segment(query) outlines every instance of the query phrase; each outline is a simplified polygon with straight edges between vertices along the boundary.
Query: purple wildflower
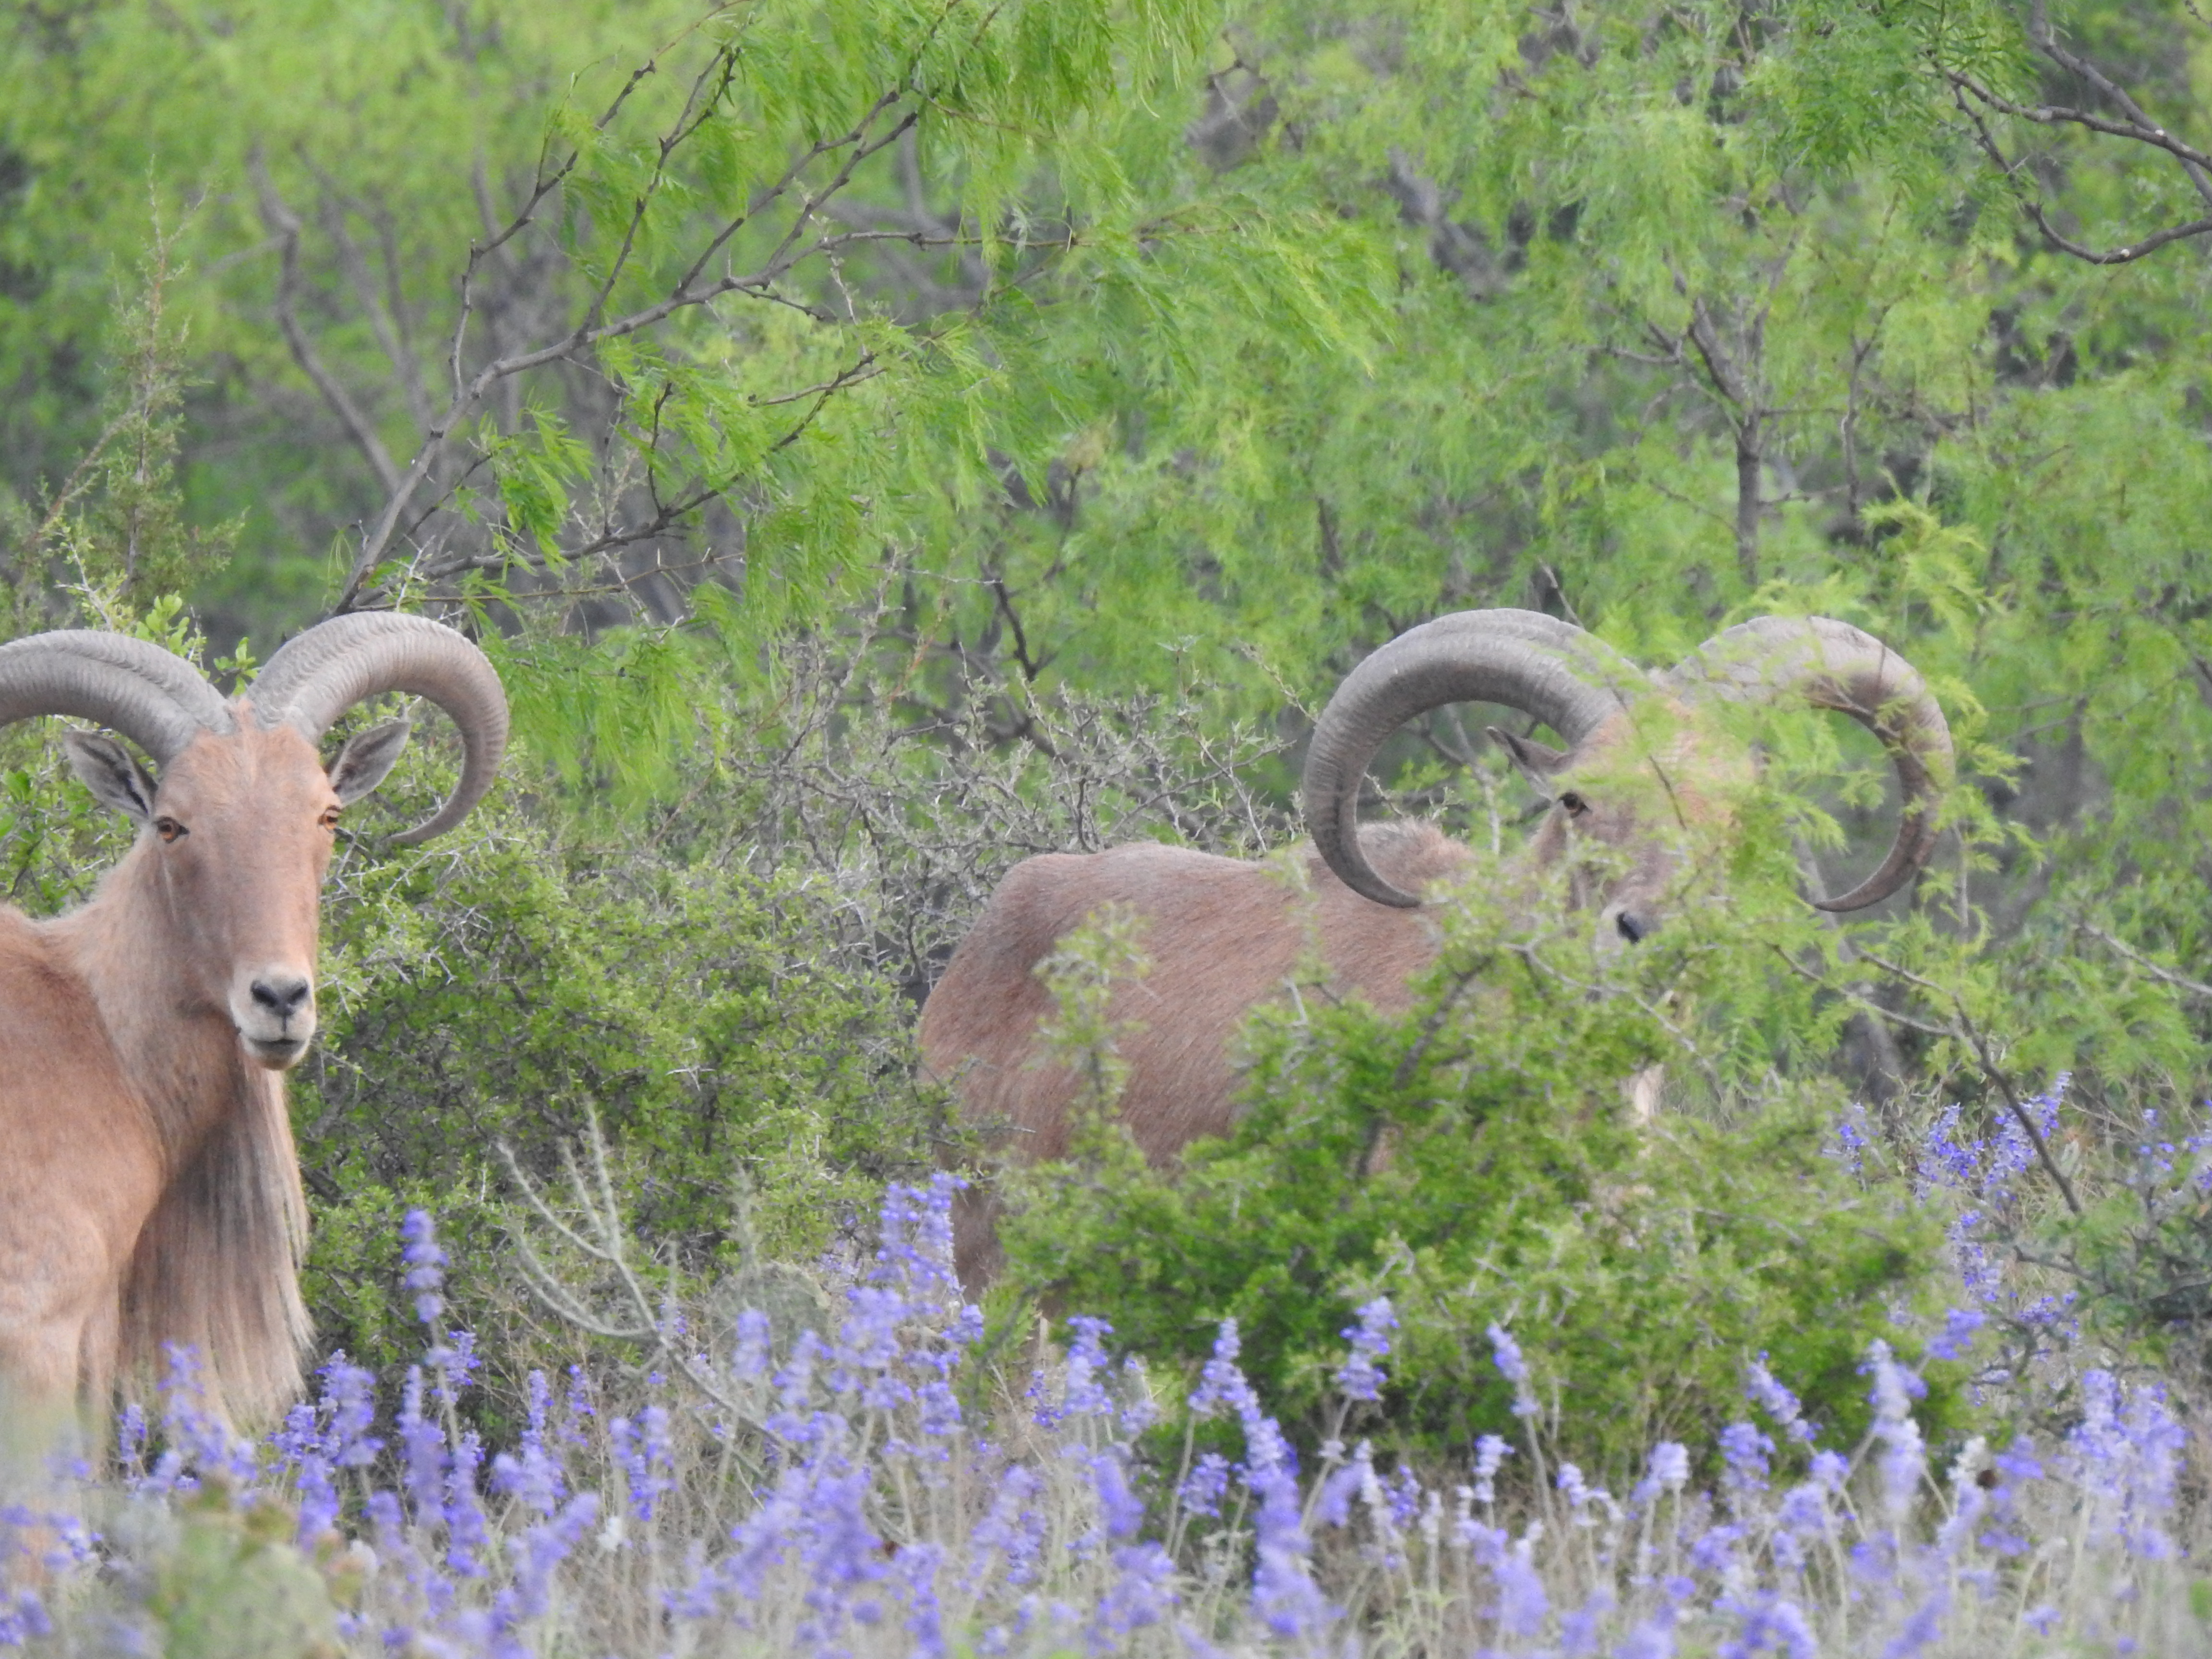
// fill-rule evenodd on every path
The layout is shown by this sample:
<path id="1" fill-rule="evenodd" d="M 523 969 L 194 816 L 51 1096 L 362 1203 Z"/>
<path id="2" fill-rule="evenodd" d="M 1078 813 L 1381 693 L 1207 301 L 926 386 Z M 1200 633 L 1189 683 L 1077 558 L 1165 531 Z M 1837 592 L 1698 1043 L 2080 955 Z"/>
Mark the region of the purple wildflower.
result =
<path id="1" fill-rule="evenodd" d="M 1127 1650 L 1128 1638 L 1135 1631 L 1164 1622 L 1178 1603 L 1172 1589 L 1175 1565 L 1164 1548 L 1156 1543 L 1141 1543 L 1116 1549 L 1113 1554 L 1115 1577 L 1097 1602 L 1093 1617 L 1085 1627 L 1085 1638 L 1090 1651 L 1099 1657 Z"/>
<path id="2" fill-rule="evenodd" d="M 1220 1502 L 1226 1492 L 1231 1470 L 1227 1460 L 1218 1454 L 1210 1452 L 1200 1455 L 1178 1490 L 1178 1502 L 1191 1513 L 1211 1517 L 1218 1516 Z"/>
<path id="3" fill-rule="evenodd" d="M 1494 1362 L 1501 1375 L 1513 1386 L 1515 1392 L 1513 1414 L 1524 1419 L 1534 1415 L 1538 1407 L 1530 1386 L 1530 1372 L 1517 1342 L 1505 1328 L 1494 1322 L 1487 1328 L 1487 1335 L 1492 1346 Z"/>
<path id="4" fill-rule="evenodd" d="M 2117 1538 L 2130 1553 L 2152 1559 L 2170 1559 L 2177 1549 L 2158 1518 L 2173 1507 L 2180 1452 L 2187 1436 L 2166 1409 L 2164 1389 L 2151 1385 L 2124 1392 L 2111 1373 L 2094 1369 L 2083 1376 L 2084 1418 L 2068 1436 L 2070 1470 L 2088 1503 L 2092 1540 Z"/>
<path id="5" fill-rule="evenodd" d="M 1755 1659 L 1756 1655 L 1788 1655 L 1790 1659 L 1816 1659 L 1818 1644 L 1802 1611 L 1792 1601 L 1772 1591 L 1742 1598 L 1725 1595 L 1715 1603 L 1716 1611 L 1738 1621 L 1735 1632 L 1717 1649 L 1721 1659 Z"/>
<path id="6" fill-rule="evenodd" d="M 482 1554 L 489 1542 L 489 1531 L 478 1498 L 477 1477 L 483 1456 L 480 1437 L 473 1431 L 465 1431 L 452 1445 L 441 1516 L 447 1532 L 447 1566 L 464 1577 L 482 1577 L 486 1571 Z"/>
<path id="7" fill-rule="evenodd" d="M 903 1626 L 912 1640 L 911 1651 L 930 1659 L 941 1659 L 946 1651 L 936 1578 L 943 1559 L 943 1552 L 934 1545 L 911 1543 L 898 1551 L 894 1567 L 893 1581 L 897 1597 L 904 1611 Z"/>
<path id="8" fill-rule="evenodd" d="M 1042 1486 L 1036 1475 L 1022 1464 L 1010 1465 L 1001 1476 L 989 1510 L 970 1534 L 969 1574 L 963 1589 L 971 1595 L 979 1589 L 995 1558 L 1002 1564 L 1006 1583 L 1019 1589 L 1033 1583 L 1046 1533 L 1046 1520 L 1033 1505 Z"/>
<path id="9" fill-rule="evenodd" d="M 500 1453 L 492 1462 L 492 1480 L 495 1491 L 514 1498 L 543 1519 L 550 1519 L 562 1502 L 566 1483 L 563 1469 L 546 1443 L 551 1388 L 543 1370 L 532 1370 L 526 1378 L 526 1421 L 515 1454 Z"/>
<path id="10" fill-rule="evenodd" d="M 616 1418 L 607 1425 L 617 1463 L 624 1474 L 629 1514 L 641 1522 L 653 1521 L 659 1499 L 674 1488 L 672 1449 L 669 1414 L 657 1403 L 647 1406 L 635 1425 L 625 1418 Z"/>
<path id="11" fill-rule="evenodd" d="M 515 1613 L 521 1618 L 538 1618 L 551 1609 L 553 1576 L 595 1524 L 599 1513 L 598 1495 L 586 1492 L 570 1500 L 557 1514 L 539 1521 L 507 1542 L 507 1552 L 514 1571 Z"/>
<path id="12" fill-rule="evenodd" d="M 1928 1353 L 1932 1359 L 1954 1361 L 1963 1358 L 1972 1342 L 1975 1334 L 1986 1322 L 1984 1315 L 1977 1310 L 1953 1308 L 1948 1311 L 1944 1329 L 1929 1344 Z"/>
<path id="13" fill-rule="evenodd" d="M 1191 1393 L 1188 1403 L 1194 1416 L 1206 1417 L 1222 1408 L 1241 1415 L 1248 1407 L 1256 1411 L 1258 1401 L 1235 1362 L 1242 1348 L 1237 1322 L 1229 1318 L 1220 1322 L 1211 1357 L 1202 1369 L 1200 1386 Z"/>
<path id="14" fill-rule="evenodd" d="M 1747 1370 L 1746 1394 L 1752 1402 L 1762 1408 L 1790 1438 L 1809 1445 L 1818 1437 L 1818 1427 L 1802 1419 L 1801 1403 L 1793 1392 L 1776 1378 L 1767 1366 L 1768 1355 L 1763 1351 Z"/>
<path id="15" fill-rule="evenodd" d="M 1853 1176 L 1863 1176 L 1865 1154 L 1872 1141 L 1867 1129 L 1867 1114 L 1864 1105 L 1854 1103 L 1833 1124 L 1834 1144 L 1822 1148 L 1823 1153 L 1844 1165 Z M 1671 1648 L 1671 1618 L 1667 1638 Z"/>
<path id="16" fill-rule="evenodd" d="M 1769 1470 L 1768 1456 L 1774 1449 L 1774 1442 L 1747 1421 L 1726 1425 L 1718 1438 L 1726 1469 L 1726 1482 L 1731 1492 L 1738 1494 L 1766 1490 Z"/>
<path id="17" fill-rule="evenodd" d="M 1677 1614 L 1673 1606 L 1665 1607 L 1635 1626 L 1626 1639 L 1615 1648 L 1613 1659 L 1674 1659 L 1675 1646 L 1674 1627 Z"/>
<path id="18" fill-rule="evenodd" d="M 1103 1340 L 1113 1328 L 1103 1321 L 1089 1316 L 1073 1316 L 1067 1322 L 1075 1336 L 1067 1351 L 1062 1399 L 1058 1406 L 1041 1406 L 1035 1417 L 1041 1426 L 1054 1427 L 1066 1418 L 1107 1416 L 1113 1411 L 1114 1401 L 1103 1380 L 1110 1371 L 1110 1363 L 1103 1346 Z"/>
<path id="19" fill-rule="evenodd" d="M 1495 1502 L 1494 1479 L 1504 1457 L 1511 1454 L 1512 1449 L 1501 1437 L 1486 1434 L 1477 1437 L 1473 1495 L 1474 1500 L 1488 1505 Z"/>
<path id="20" fill-rule="evenodd" d="M 1387 1376 L 1376 1362 L 1392 1352 L 1389 1334 L 1399 1326 L 1389 1297 L 1376 1297 L 1358 1310 L 1358 1322 L 1340 1332 L 1351 1344 L 1351 1358 L 1335 1374 L 1335 1382 L 1348 1401 L 1376 1402 Z"/>
<path id="21" fill-rule="evenodd" d="M 1510 1548 L 1498 1553 L 1490 1563 L 1500 1598 L 1492 1612 L 1502 1635 L 1526 1638 L 1540 1634 L 1549 1613 L 1549 1601 L 1544 1584 L 1533 1563 L 1534 1537 L 1525 1535 Z"/>
<path id="22" fill-rule="evenodd" d="M 1117 1446 L 1082 1457 L 1099 1506 L 1105 1536 L 1115 1540 L 1133 1538 L 1144 1519 L 1144 1505 L 1129 1487 L 1122 1449 Z"/>
<path id="23" fill-rule="evenodd" d="M 1649 1455 L 1646 1474 L 1631 1493 L 1631 1504 L 1638 1509 L 1646 1508 L 1666 1491 L 1680 1492 L 1687 1483 L 1691 1471 L 1687 1449 L 1679 1443 L 1662 1441 L 1653 1447 Z M 1668 1622 L 1668 1640 L 1671 1647 L 1672 1619 Z"/>
<path id="24" fill-rule="evenodd" d="M 417 1208 L 408 1211 L 402 1223 L 403 1261 L 408 1270 L 403 1278 L 403 1287 L 414 1295 L 417 1317 L 425 1326 L 434 1325 L 444 1310 L 442 1286 L 448 1258 L 435 1239 L 434 1220 L 428 1210 Z"/>
<path id="25" fill-rule="evenodd" d="M 756 1381 L 766 1373 L 770 1356 L 771 1328 L 766 1315 L 757 1309 L 747 1308 L 739 1312 L 735 1325 L 735 1340 L 731 1369 L 737 1380 L 747 1382 Z"/>
<path id="26" fill-rule="evenodd" d="M 1870 1345 L 1868 1367 L 1875 1381 L 1869 1398 L 1876 1409 L 1872 1434 L 1884 1448 L 1881 1462 L 1887 1513 L 1893 1532 L 1902 1528 L 1926 1466 L 1923 1434 L 1911 1414 L 1911 1401 L 1925 1394 L 1924 1386 L 1915 1375 L 1893 1360 L 1887 1344 L 1877 1338 Z"/>
<path id="27" fill-rule="evenodd" d="M 1914 1659 L 1941 1636 L 1942 1614 L 1948 1609 L 1948 1593 L 1940 1586 L 1914 1609 L 1899 1632 L 1885 1647 L 1882 1659 Z"/>

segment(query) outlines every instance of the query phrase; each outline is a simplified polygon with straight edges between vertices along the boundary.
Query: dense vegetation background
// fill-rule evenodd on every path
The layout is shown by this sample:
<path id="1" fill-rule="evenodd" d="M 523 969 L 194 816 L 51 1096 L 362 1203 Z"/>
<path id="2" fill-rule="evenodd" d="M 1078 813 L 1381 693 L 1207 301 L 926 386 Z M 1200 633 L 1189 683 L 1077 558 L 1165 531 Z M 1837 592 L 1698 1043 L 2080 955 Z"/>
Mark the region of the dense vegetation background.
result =
<path id="1" fill-rule="evenodd" d="M 1743 1351 L 1848 1305 L 1795 1382 L 1844 1410 L 1863 1322 L 1940 1315 L 1945 1258 L 1911 1197 L 1929 1118 L 1955 1103 L 1962 1143 L 1994 1133 L 2070 1071 L 2047 1179 L 1989 1218 L 2111 1350 L 2196 1383 L 2208 1245 L 2195 1208 L 2137 1177 L 2146 1110 L 2179 1141 L 2205 1086 L 2212 633 L 2206 280 L 2212 234 L 2212 32 L 2188 2 L 1518 5 L 1171 0 L 664 4 L 21 2 L 0 16 L 0 560 L 15 632 L 85 618 L 150 630 L 234 667 L 331 611 L 395 604 L 462 620 L 500 659 L 520 733 L 507 788 L 461 837 L 402 854 L 362 815 L 329 897 L 328 1039 L 295 1094 L 319 1225 L 313 1293 L 329 1340 L 392 1362 L 397 1213 L 432 1196 L 448 1212 L 472 1319 L 521 1346 L 568 1340 L 499 1268 L 520 1169 L 545 1178 L 594 1118 L 660 1270 L 752 1284 L 848 1237 L 884 1182 L 958 1151 L 944 1103 L 913 1080 L 911 1010 L 994 879 L 1024 854 L 1147 834 L 1246 852 L 1289 839 L 1287 781 L 1311 710 L 1365 650 L 1445 609 L 1521 604 L 1571 617 L 1656 665 L 1750 614 L 1809 611 L 1861 623 L 1928 672 L 1965 744 L 1965 778 L 1931 870 L 1875 918 L 1828 927 L 1794 895 L 1863 871 L 1888 833 L 1871 744 L 1808 721 L 1778 725 L 1735 904 L 1701 913 L 1521 1071 L 1605 1116 L 1622 1066 L 1669 1060 L 1680 1181 L 1650 1201 L 1727 1223 L 1636 1275 L 1593 1214 L 1637 1150 L 1620 1133 L 1515 1141 L 1557 1205 L 1498 1247 L 1589 1322 L 1555 1322 L 1563 1357 L 1602 1354 L 1607 1307 L 1744 1309 L 1693 1357 L 1655 1318 L 1632 1358 L 1685 1379 L 1621 1444 L 1733 1388 Z M 1127 1296 L 1156 1352 L 1200 1354 L 1224 1312 L 1264 1327 L 1253 1363 L 1296 1401 L 1349 1299 L 1405 1271 L 1446 1308 L 1458 1259 L 1428 1251 L 1474 1123 L 1522 1121 L 1528 1103 L 1386 1066 L 1396 1033 L 1348 1018 L 1264 1037 L 1250 1127 L 1188 1192 L 1164 1192 L 1104 1143 L 1081 1178 L 1038 1187 L 1035 1281 Z M 31 734 L 11 739 L 5 865 L 16 902 L 46 910 L 84 892 L 113 842 Z M 1510 841 L 1527 793 L 1447 714 L 1391 751 L 1401 804 Z M 1401 1189 L 1351 1210 L 1267 1133 L 1295 1105 L 1305 1147 L 1358 1144 L 1376 1111 L 1435 1138 Z M 1459 1434 L 1507 1408 L 1439 1312 L 1411 1429 Z M 1735 1222 L 1799 1203 L 1813 1232 L 1881 1245 L 1794 1279 Z M 1222 1221 L 1253 1194 L 1305 1241 L 1304 1281 Z M 1808 1151 L 1856 1099 L 1875 1151 L 1849 1182 Z M 1222 1244 L 1195 1277 L 1128 1254 L 1181 1228 Z M 1556 1006 L 1469 1013 L 1485 1042 Z M 377 811 L 436 787 L 432 745 Z M 2015 1322 L 2021 1354 L 2053 1340 L 2048 1310 Z M 1693 1035 L 1636 1013 L 1679 993 Z"/>

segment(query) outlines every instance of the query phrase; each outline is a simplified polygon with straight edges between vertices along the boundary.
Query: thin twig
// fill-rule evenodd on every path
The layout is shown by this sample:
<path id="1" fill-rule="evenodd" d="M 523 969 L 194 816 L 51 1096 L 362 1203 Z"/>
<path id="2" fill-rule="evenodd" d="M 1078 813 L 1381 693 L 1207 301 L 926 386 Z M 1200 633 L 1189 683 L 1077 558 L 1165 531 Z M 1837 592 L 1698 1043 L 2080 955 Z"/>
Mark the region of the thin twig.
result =
<path id="1" fill-rule="evenodd" d="M 1859 953 L 1862 959 L 1930 993 L 1945 996 L 1951 1001 L 1958 1020 L 1953 1036 L 1966 1042 L 1976 1054 L 1985 1075 L 1997 1088 L 2057 1188 L 2070 1212 L 2079 1218 L 2084 1212 L 2069 1179 L 2060 1168 L 2039 1128 L 2034 1124 L 2008 1074 L 1997 1064 L 1986 1039 L 1971 1018 L 1956 991 L 1938 984 L 1863 949 Z"/>
<path id="2" fill-rule="evenodd" d="M 2212 987 L 2190 978 L 2153 960 L 2111 933 L 2077 916 L 2074 924 L 2159 980 L 2199 998 L 2212 1001 Z"/>
<path id="3" fill-rule="evenodd" d="M 368 462 L 387 495 L 401 487 L 401 473 L 366 415 L 359 408 L 334 374 L 322 362 L 297 315 L 297 298 L 301 283 L 299 246 L 302 222 L 279 194 L 258 149 L 249 156 L 248 167 L 256 185 L 263 221 L 276 241 L 280 254 L 280 275 L 273 305 L 279 326 L 294 358 Z"/>

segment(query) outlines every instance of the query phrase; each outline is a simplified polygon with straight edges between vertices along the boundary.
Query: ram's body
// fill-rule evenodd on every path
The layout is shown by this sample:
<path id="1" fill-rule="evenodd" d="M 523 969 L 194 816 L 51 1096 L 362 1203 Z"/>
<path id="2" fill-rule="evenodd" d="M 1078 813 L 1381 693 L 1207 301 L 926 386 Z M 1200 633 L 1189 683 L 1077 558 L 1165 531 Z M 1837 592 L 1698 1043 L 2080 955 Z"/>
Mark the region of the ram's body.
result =
<path id="1" fill-rule="evenodd" d="M 1070 932 L 1114 906 L 1134 914 L 1149 972 L 1117 993 L 1112 1012 L 1127 1071 L 1118 1115 L 1149 1160 L 1164 1165 L 1194 1138 L 1225 1133 L 1235 1117 L 1234 1036 L 1255 1005 L 1288 993 L 1310 951 L 1327 967 L 1328 989 L 1394 1012 L 1409 1002 L 1408 979 L 1435 957 L 1436 932 L 1418 908 L 1428 890 L 1467 866 L 1468 850 L 1424 824 L 1358 829 L 1352 813 L 1361 777 L 1377 747 L 1406 718 L 1449 702 L 1482 699 L 1525 709 L 1569 740 L 1563 752 L 1493 729 L 1554 802 L 1508 880 L 1564 865 L 1575 900 L 1597 913 L 1600 927 L 1632 945 L 1658 926 L 1691 842 L 1726 821 L 1736 793 L 1753 777 L 1753 756 L 1709 714 L 1713 698 L 1772 694 L 1769 670 L 1813 703 L 1851 714 L 1882 735 L 1907 789 L 1906 821 L 1881 871 L 1827 908 L 1856 908 L 1896 890 L 1925 859 L 1936 830 L 1932 803 L 1949 773 L 1950 741 L 1940 712 L 1911 669 L 1859 630 L 1823 619 L 1743 624 L 1662 680 L 1643 675 L 1568 625 L 1519 611 L 1442 617 L 1376 652 L 1346 680 L 1317 727 L 1306 769 L 1305 891 L 1278 869 L 1155 844 L 1029 859 L 1008 874 L 952 958 L 926 1006 L 919 1038 L 927 1066 L 958 1089 L 969 1121 L 1010 1158 L 1029 1163 L 1064 1155 L 1079 1080 L 1042 1052 L 1039 1029 L 1053 1006 L 1037 970 Z M 965 1195 L 957 1219 L 961 1278 L 974 1287 L 996 1270 L 995 1200 L 985 1185 Z"/>
<path id="2" fill-rule="evenodd" d="M 1125 907 L 1139 918 L 1148 972 L 1116 993 L 1117 1052 L 1129 1068 L 1119 1109 L 1142 1151 L 1163 1164 L 1192 1139 L 1225 1133 L 1232 1121 L 1236 1080 L 1231 1038 L 1253 1006 L 1286 990 L 1307 952 L 1316 949 L 1332 972 L 1328 989 L 1396 1011 L 1408 1000 L 1407 979 L 1435 955 L 1433 924 L 1419 912 L 1381 907 L 1347 889 L 1309 845 L 1299 848 L 1306 892 L 1281 869 L 1160 844 L 1135 843 L 1091 854 L 1048 854 L 1027 860 L 1008 874 L 949 965 L 925 1010 L 921 1045 L 932 1066 L 957 1079 L 966 1113 L 979 1127 L 1002 1127 L 1025 1162 L 1063 1157 L 1076 1080 L 1066 1068 L 1041 1061 L 1036 1036 L 1053 1002 L 1036 969 L 1068 933 L 1108 907 Z M 1370 856 L 1394 883 L 1416 890 L 1460 869 L 1467 851 L 1425 824 L 1371 836 Z"/>
<path id="3" fill-rule="evenodd" d="M 405 740 L 404 721 L 362 732 L 325 769 L 314 739 L 342 708 L 380 690 L 416 690 L 447 707 L 462 726 L 469 757 L 456 797 L 415 838 L 457 822 L 489 785 L 506 734 L 506 708 L 489 663 L 459 635 L 416 617 L 345 618 L 306 635 L 272 659 L 254 688 L 270 712 L 222 699 L 189 665 L 143 641 L 84 632 L 37 635 L 0 649 L 0 721 L 46 712 L 85 715 L 134 737 L 162 769 L 158 781 L 114 740 L 78 730 L 67 735 L 72 762 L 97 796 L 139 823 L 137 841 L 88 903 L 47 922 L 0 906 L 0 1421 L 34 1437 L 60 1427 L 74 1408 L 100 1417 L 119 1371 L 153 1371 L 171 1344 L 195 1351 L 211 1409 L 241 1419 L 269 1416 L 297 1390 L 307 1323 L 296 1279 L 307 1218 L 282 1079 L 313 1039 L 319 897 L 341 807 L 380 782 Z"/>

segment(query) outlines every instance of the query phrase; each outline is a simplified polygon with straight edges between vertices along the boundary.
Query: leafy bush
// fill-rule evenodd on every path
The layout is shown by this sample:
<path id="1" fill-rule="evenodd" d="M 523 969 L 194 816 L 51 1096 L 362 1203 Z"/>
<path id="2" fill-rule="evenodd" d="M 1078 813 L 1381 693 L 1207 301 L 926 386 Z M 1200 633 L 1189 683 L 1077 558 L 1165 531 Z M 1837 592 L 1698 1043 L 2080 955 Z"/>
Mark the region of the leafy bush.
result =
<path id="1" fill-rule="evenodd" d="M 1747 1366 L 1763 1351 L 1813 1417 L 1850 1438 L 1869 1420 L 1859 1364 L 1876 1337 L 1917 1352 L 1899 1316 L 1931 1310 L 1943 1260 L 1940 1225 L 1899 1186 L 1865 1187 L 1820 1149 L 1832 1092 L 1765 1086 L 1763 1107 L 1730 1123 L 1677 1109 L 1638 1122 L 1623 1081 L 1656 1061 L 1719 1073 L 1716 1058 L 1665 1012 L 1701 1006 L 1741 1045 L 1776 1017 L 1769 975 L 1775 923 L 1753 908 L 1695 908 L 1635 953 L 1599 951 L 1588 924 L 1552 905 L 1516 919 L 1495 882 L 1477 875 L 1462 889 L 1442 956 L 1401 1018 L 1309 991 L 1301 1014 L 1271 1009 L 1253 1024 L 1247 1109 L 1231 1136 L 1188 1148 L 1180 1171 L 1149 1170 L 1121 1125 L 1094 1103 L 1078 1156 L 1016 1178 L 1024 1206 L 1002 1230 L 1014 1286 L 1103 1316 L 1149 1355 L 1201 1358 L 1220 1319 L 1237 1321 L 1244 1364 L 1264 1396 L 1315 1435 L 1352 1306 L 1387 1292 L 1403 1325 L 1396 1376 L 1385 1401 L 1390 1431 L 1434 1449 L 1511 1425 L 1514 1394 L 1494 1369 L 1486 1328 L 1503 1322 L 1519 1334 L 1539 1376 L 1574 1380 L 1545 1404 L 1562 1433 L 1618 1474 L 1656 1437 L 1709 1437 L 1732 1411 Z M 1062 1042 L 1111 1042 L 1097 998 L 1128 936 L 1095 930 L 1061 957 Z M 1947 1432 L 1960 1417 L 1958 1369 L 1934 1365 L 1925 1419 Z M 1784 1022 L 1802 1026 L 1826 1017 L 1813 1004 L 1790 1004 Z"/>
<path id="2" fill-rule="evenodd" d="M 435 1193 L 456 1237 L 476 1261 L 497 1263 L 511 1195 L 497 1149 L 541 1176 L 559 1170 L 559 1152 L 594 1115 L 617 1148 L 613 1165 L 625 1203 L 664 1266 L 708 1273 L 731 1266 L 741 1196 L 761 1247 L 780 1256 L 814 1255 L 872 1209 L 885 1179 L 922 1165 L 941 1104 L 912 1081 L 903 1006 L 891 990 L 836 957 L 827 895 L 803 880 L 653 860 L 634 843 L 612 848 L 565 845 L 543 825 L 510 810 L 487 814 L 466 838 L 413 855 L 351 858 L 335 873 L 325 919 L 324 1032 L 295 1085 L 303 1163 L 319 1204 L 307 1290 L 325 1340 L 380 1364 L 391 1362 L 394 1287 L 377 1264 L 394 1218 L 408 1204 Z M 511 1284 L 465 1284 L 477 1321 Z"/>

